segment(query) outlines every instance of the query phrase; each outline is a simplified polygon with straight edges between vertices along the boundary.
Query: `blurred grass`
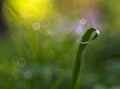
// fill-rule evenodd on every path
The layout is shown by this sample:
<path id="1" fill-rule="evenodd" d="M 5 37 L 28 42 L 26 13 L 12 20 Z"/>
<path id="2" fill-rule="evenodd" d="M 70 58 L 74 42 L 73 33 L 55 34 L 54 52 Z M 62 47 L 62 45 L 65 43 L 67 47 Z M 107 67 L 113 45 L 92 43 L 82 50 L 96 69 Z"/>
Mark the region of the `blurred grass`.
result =
<path id="1" fill-rule="evenodd" d="M 75 34 L 71 29 L 67 28 L 63 25 L 59 28 L 60 20 L 61 18 L 66 19 L 67 16 L 63 15 L 65 13 L 62 13 L 62 17 L 60 13 L 54 12 L 47 16 L 47 20 L 43 18 L 43 21 L 39 21 L 39 19 L 36 21 L 28 21 L 19 17 L 18 13 L 8 4 L 5 7 L 5 11 L 7 22 L 10 32 L 10 37 L 0 40 L 0 89 L 69 89 L 71 77 L 73 63 L 76 55 L 79 43 L 78 41 L 81 37 Z M 95 41 L 90 43 L 86 49 L 82 57 L 83 58 L 82 65 L 82 70 L 80 74 L 79 73 L 79 78 L 77 84 L 77 89 L 119 89 L 120 83 L 119 84 L 120 70 L 119 64 L 120 54 L 120 46 L 119 48 L 120 43 L 119 38 L 120 32 L 119 27 L 120 15 L 119 8 L 120 4 L 118 0 L 105 1 L 101 0 L 103 4 L 101 8 L 105 10 L 104 12 L 106 16 L 105 20 L 105 24 L 101 36 Z M 34 22 L 40 23 L 40 30 L 33 30 L 33 24 Z M 71 25 L 77 18 L 78 20 L 78 16 L 74 17 L 75 16 L 70 15 L 69 21 Z"/>

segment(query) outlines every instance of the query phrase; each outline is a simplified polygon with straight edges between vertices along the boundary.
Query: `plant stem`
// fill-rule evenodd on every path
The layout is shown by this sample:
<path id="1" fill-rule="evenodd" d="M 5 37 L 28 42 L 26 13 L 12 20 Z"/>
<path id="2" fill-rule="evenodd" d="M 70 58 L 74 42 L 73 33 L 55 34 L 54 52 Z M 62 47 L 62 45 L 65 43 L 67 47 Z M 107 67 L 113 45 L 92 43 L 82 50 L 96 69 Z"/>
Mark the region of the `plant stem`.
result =
<path id="1" fill-rule="evenodd" d="M 81 61 L 82 61 L 82 54 L 85 48 L 88 45 L 89 41 L 91 41 L 97 38 L 99 34 L 99 31 L 93 28 L 88 29 L 87 32 L 83 35 L 81 42 L 78 49 L 78 51 L 76 56 L 76 58 L 74 63 L 74 66 L 72 71 L 72 81 L 71 81 L 71 89 L 75 89 L 75 87 L 77 82 L 77 80 L 80 73 L 79 72 L 80 72 L 80 68 L 82 68 L 80 67 L 81 66 Z M 95 34 L 93 35 L 93 32 L 95 32 Z M 93 36 L 92 35 L 93 35 Z M 91 36 L 92 36 L 92 37 Z"/>

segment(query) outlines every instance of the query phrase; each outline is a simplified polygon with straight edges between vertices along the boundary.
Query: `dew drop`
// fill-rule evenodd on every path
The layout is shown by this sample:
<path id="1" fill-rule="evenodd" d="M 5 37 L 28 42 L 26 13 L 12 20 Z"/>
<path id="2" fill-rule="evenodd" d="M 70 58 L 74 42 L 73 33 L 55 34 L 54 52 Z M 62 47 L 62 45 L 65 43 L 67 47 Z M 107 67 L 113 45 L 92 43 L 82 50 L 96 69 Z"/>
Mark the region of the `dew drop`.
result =
<path id="1" fill-rule="evenodd" d="M 100 33 L 99 30 L 96 30 L 96 32 L 99 36 Z"/>

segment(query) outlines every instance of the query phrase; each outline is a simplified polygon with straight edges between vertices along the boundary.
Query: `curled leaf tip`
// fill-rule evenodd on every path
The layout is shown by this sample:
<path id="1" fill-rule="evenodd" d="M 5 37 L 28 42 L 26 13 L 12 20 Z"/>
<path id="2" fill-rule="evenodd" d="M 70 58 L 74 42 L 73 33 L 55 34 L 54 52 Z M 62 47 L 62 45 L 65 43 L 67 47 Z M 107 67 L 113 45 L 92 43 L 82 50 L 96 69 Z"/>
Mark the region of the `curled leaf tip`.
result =
<path id="1" fill-rule="evenodd" d="M 91 28 L 87 30 L 83 36 L 79 46 L 76 58 L 74 64 L 72 78 L 72 79 L 71 83 L 72 81 L 71 85 L 71 89 L 75 89 L 75 86 L 77 82 L 78 77 L 80 73 L 79 74 L 80 70 L 80 69 L 82 57 L 81 57 L 83 52 L 85 48 L 89 42 L 90 41 L 94 40 L 95 39 L 99 36 L 100 33 L 99 30 L 93 29 L 95 28 Z M 94 35 L 93 33 L 94 31 Z"/>

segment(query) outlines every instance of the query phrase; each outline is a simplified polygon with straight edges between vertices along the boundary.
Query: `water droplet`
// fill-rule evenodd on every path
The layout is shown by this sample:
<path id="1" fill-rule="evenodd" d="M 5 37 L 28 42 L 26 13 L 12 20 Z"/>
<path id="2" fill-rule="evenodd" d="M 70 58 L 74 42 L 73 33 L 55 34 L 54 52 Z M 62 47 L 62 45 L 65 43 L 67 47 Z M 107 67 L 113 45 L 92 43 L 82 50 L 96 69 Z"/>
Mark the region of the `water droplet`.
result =
<path id="1" fill-rule="evenodd" d="M 80 23 L 81 25 L 85 25 L 87 23 L 86 19 L 82 18 L 81 20 L 80 18 Z"/>
<path id="2" fill-rule="evenodd" d="M 25 79 L 31 79 L 32 77 L 32 72 L 30 71 L 26 71 L 24 74 Z"/>
<path id="3" fill-rule="evenodd" d="M 100 33 L 99 30 L 96 30 L 96 32 L 99 36 Z"/>
<path id="4" fill-rule="evenodd" d="M 17 63 L 20 67 L 24 67 L 26 64 L 26 60 L 23 58 L 18 58 Z"/>
<path id="5" fill-rule="evenodd" d="M 32 26 L 34 30 L 39 30 L 40 28 L 40 24 L 37 22 L 35 22 L 35 24 L 34 22 Z"/>

